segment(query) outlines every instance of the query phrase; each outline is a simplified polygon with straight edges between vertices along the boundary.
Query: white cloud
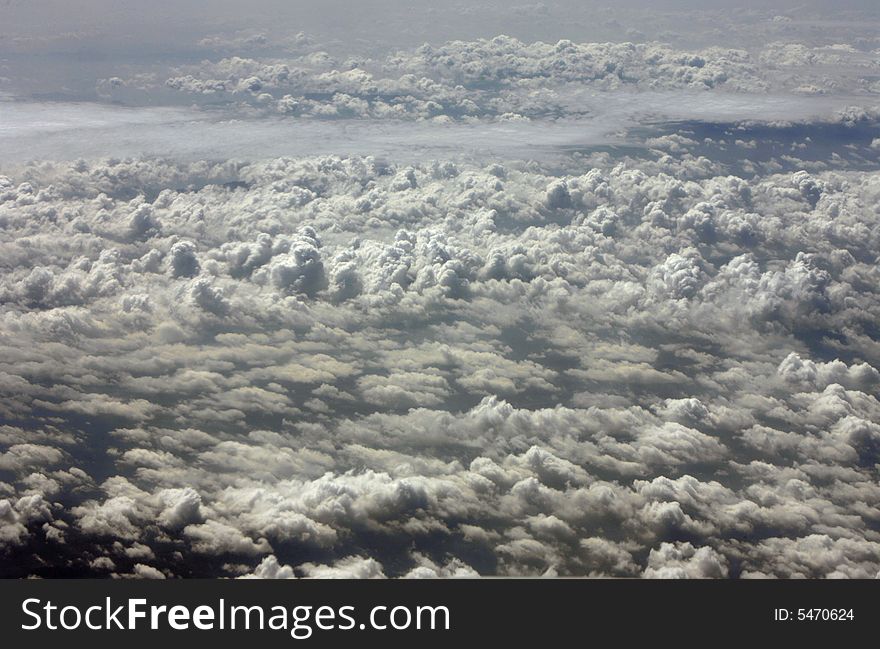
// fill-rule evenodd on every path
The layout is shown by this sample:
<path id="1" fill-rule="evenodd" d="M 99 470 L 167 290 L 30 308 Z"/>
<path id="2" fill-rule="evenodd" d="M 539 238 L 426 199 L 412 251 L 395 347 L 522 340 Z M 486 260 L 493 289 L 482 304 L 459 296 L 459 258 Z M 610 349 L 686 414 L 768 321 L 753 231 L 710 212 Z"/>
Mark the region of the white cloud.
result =
<path id="1" fill-rule="evenodd" d="M 24 575 L 66 570 L 122 577 L 232 576 L 249 578 L 519 575 L 689 577 L 860 577 L 877 575 L 880 348 L 876 340 L 880 198 L 870 80 L 877 63 L 862 49 L 782 42 L 745 50 L 638 43 L 539 42 L 505 37 L 457 41 L 351 58 L 322 51 L 313 40 L 247 30 L 208 37 L 198 45 L 208 60 L 99 84 L 108 97 L 202 104 L 188 109 L 0 103 L 5 168 L 0 195 L 0 542 Z M 809 69 L 817 64 L 842 70 L 837 82 Z M 858 106 L 833 114 L 853 90 L 861 92 Z M 767 22 L 761 34 L 778 36 L 785 25 Z"/>

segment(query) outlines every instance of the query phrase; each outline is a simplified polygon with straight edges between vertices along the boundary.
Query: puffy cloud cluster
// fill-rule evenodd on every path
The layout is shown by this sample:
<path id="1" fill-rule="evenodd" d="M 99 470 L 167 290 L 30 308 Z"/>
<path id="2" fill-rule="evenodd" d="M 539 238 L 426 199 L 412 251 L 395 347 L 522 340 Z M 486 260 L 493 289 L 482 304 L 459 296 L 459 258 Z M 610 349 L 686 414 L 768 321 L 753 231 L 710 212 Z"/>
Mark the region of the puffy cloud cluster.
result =
<path id="1" fill-rule="evenodd" d="M 436 75 L 442 78 L 452 78 L 468 86 L 514 85 L 538 81 L 574 82 L 596 84 L 604 90 L 628 83 L 650 87 L 713 87 L 730 82 L 737 84 L 758 83 L 759 73 L 746 52 L 713 48 L 694 53 L 679 51 L 662 44 L 612 43 L 594 43 L 578 44 L 564 39 L 554 44 L 538 42 L 528 44 L 511 37 L 501 36 L 490 39 L 469 42 L 455 41 L 439 47 L 423 46 L 410 55 L 405 53 L 393 56 L 390 61 L 411 72 Z"/>
<path id="2" fill-rule="evenodd" d="M 848 169 L 763 173 L 748 180 L 727 174 L 717 160 L 658 152 L 649 159 L 574 156 L 561 167 L 534 163 L 444 161 L 402 166 L 368 157 L 330 157 L 219 164 L 118 160 L 31 165 L 0 178 L 0 540 L 7 574 L 281 577 L 449 577 L 479 574 L 680 577 L 874 577 L 879 571 L 880 349 L 877 345 L 880 188 L 875 174 Z"/>
<path id="3" fill-rule="evenodd" d="M 714 90 L 726 93 L 765 93 L 769 91 L 816 95 L 846 92 L 872 96 L 880 92 L 876 79 L 880 65 L 875 53 L 848 47 L 776 40 L 740 50 L 715 46 L 684 50 L 662 42 L 621 42 L 525 41 L 509 36 L 455 41 L 370 55 L 345 54 L 329 43 L 326 50 L 302 35 L 282 47 L 286 57 L 271 49 L 264 33 L 209 38 L 200 42 L 220 57 L 127 78 L 112 77 L 98 81 L 97 93 L 105 98 L 137 104 L 147 98 L 152 102 L 195 102 L 211 106 L 223 105 L 249 113 L 267 113 L 302 118 L 331 119 L 407 119 L 448 121 L 553 119 L 591 114 L 587 101 L 593 93 L 614 90 Z"/>

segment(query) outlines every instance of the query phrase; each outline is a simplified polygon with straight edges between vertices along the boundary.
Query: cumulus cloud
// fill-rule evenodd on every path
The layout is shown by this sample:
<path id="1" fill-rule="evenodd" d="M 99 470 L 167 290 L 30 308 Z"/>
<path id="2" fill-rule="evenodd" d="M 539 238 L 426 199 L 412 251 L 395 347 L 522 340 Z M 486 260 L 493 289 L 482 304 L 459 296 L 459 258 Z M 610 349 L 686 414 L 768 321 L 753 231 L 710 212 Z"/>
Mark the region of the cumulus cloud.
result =
<path id="1" fill-rule="evenodd" d="M 142 156 L 10 164 L 0 177 L 0 540 L 5 574 L 51 576 L 298 578 L 443 578 L 497 575 L 680 578 L 777 577 L 874 577 L 879 572 L 880 352 L 877 342 L 880 197 L 874 44 L 849 48 L 778 40 L 788 22 L 768 20 L 758 31 L 775 39 L 747 49 L 669 45 L 635 37 L 614 44 L 483 36 L 342 57 L 307 36 L 285 37 L 251 29 L 199 37 L 205 60 L 99 82 L 104 98 L 196 103 L 194 129 L 218 115 L 228 134 L 302 135 L 297 155 L 217 161 Z M 586 124 L 604 134 L 664 96 L 666 104 L 694 103 L 689 121 L 663 125 L 650 118 L 617 138 L 619 147 L 579 146 L 569 135 Z M 515 140 L 525 127 L 543 136 L 524 156 L 488 153 L 459 139 Z M 725 110 L 761 101 L 787 119 L 724 122 Z M 845 92 L 859 105 L 811 120 L 819 96 Z M 356 142 L 363 155 L 310 151 L 332 131 L 328 149 Z M 386 156 L 381 142 L 392 132 L 405 141 L 406 154 Z M 449 143 L 443 155 L 419 153 L 439 133 Z M 183 113 L 170 109 L 162 116 L 176 129 Z"/>
<path id="2" fill-rule="evenodd" d="M 651 549 L 648 560 L 648 565 L 643 576 L 650 578 L 721 578 L 727 576 L 727 568 L 725 560 L 709 547 L 694 548 L 689 542 L 675 544 L 669 543 L 662 543 L 658 549 Z"/>

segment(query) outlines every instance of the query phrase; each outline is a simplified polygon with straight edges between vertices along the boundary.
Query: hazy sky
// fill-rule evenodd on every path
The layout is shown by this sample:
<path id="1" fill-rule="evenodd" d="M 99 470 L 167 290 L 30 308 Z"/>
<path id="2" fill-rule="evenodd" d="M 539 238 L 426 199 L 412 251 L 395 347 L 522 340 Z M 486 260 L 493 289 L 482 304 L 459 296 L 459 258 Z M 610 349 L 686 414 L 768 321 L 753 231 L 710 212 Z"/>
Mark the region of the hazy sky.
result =
<path id="1" fill-rule="evenodd" d="M 553 25 L 557 38 L 592 28 L 599 28 L 610 17 L 633 28 L 647 27 L 653 14 L 668 13 L 677 16 L 679 32 L 700 31 L 701 25 L 690 20 L 693 16 L 716 11 L 742 16 L 777 11 L 794 18 L 818 15 L 847 21 L 849 10 L 877 12 L 877 4 L 871 0 L 679 0 L 606 2 L 565 0 L 541 2 L 475 2 L 423 0 L 365 0 L 353 3 L 346 0 L 255 0 L 245 3 L 235 0 L 214 0 L 207 2 L 192 0 L 158 0 L 147 3 L 124 0 L 84 0 L 74 3 L 61 0 L 4 0 L 0 9 L 3 18 L 0 33 L 8 47 L 10 40 L 36 36 L 64 41 L 79 34 L 100 38 L 79 43 L 82 48 L 96 47 L 105 41 L 163 44 L 174 50 L 191 37 L 214 30 L 260 28 L 289 29 L 336 35 L 347 39 L 421 37 L 433 41 L 439 38 L 496 35 L 504 27 L 518 31 L 520 36 L 549 36 L 548 27 Z"/>

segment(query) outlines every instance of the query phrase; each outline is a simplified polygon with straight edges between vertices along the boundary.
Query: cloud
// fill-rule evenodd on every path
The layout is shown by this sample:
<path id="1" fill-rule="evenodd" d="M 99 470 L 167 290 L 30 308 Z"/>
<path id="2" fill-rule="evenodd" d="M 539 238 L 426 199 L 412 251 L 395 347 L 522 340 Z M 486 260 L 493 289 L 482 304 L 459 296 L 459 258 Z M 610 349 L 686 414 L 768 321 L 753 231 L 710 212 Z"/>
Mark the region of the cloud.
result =
<path id="1" fill-rule="evenodd" d="M 326 565 L 304 564 L 301 568 L 306 578 L 333 579 L 371 579 L 384 578 L 385 576 L 379 563 L 373 559 L 353 556 L 338 560 L 332 565 Z"/>
<path id="2" fill-rule="evenodd" d="M 637 42 L 597 43 L 481 36 L 355 56 L 305 37 L 283 40 L 269 30 L 198 36 L 205 59 L 101 82 L 99 90 L 120 101 L 154 98 L 155 108 L 2 103 L 8 159 L 0 184 L 0 540 L 9 576 L 438 578 L 486 575 L 696 578 L 755 577 L 864 577 L 877 575 L 880 436 L 877 158 L 870 44 L 849 48 L 781 40 L 743 50 Z M 788 22 L 767 20 L 755 39 L 783 34 Z M 837 81 L 810 69 L 818 65 L 850 70 Z M 858 88 L 859 106 L 833 113 Z M 70 129 L 88 129 L 72 143 Z"/>
<path id="3" fill-rule="evenodd" d="M 662 543 L 658 549 L 652 549 L 648 559 L 648 565 L 643 576 L 650 578 L 668 579 L 673 578 L 722 578 L 727 576 L 728 572 L 726 561 L 711 548 L 707 547 L 695 548 L 689 542 L 675 544 L 669 543 Z"/>

